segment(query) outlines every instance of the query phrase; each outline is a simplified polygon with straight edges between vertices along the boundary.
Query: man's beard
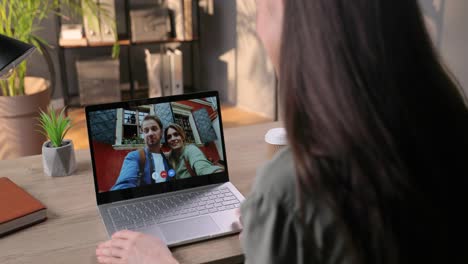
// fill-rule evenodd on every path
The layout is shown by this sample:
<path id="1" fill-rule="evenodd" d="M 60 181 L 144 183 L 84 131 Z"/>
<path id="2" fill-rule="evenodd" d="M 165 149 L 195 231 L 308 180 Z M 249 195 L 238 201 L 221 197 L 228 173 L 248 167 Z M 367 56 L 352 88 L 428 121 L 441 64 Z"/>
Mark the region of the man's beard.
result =
<path id="1" fill-rule="evenodd" d="M 160 142 L 154 139 L 147 139 L 146 142 L 147 145 L 150 146 L 156 146 L 160 144 Z"/>

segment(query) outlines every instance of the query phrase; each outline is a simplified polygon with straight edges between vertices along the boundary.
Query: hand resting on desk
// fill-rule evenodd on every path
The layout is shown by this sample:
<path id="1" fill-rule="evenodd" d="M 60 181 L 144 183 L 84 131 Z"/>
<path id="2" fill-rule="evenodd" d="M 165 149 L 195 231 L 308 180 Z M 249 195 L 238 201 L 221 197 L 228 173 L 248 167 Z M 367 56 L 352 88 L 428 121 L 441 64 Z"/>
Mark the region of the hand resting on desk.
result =
<path id="1" fill-rule="evenodd" d="M 242 233 L 243 227 L 242 218 L 240 208 L 236 208 L 235 213 L 238 218 L 238 221 L 235 223 L 238 224 L 241 230 L 241 232 L 239 234 L 239 239 L 240 241 L 242 237 Z"/>
<path id="2" fill-rule="evenodd" d="M 96 252 L 97 259 L 99 263 L 108 264 L 151 264 L 155 263 L 160 264 L 178 264 L 177 260 L 173 258 L 172 254 L 165 244 L 159 239 L 155 237 L 141 233 L 127 230 L 123 230 L 112 235 L 111 239 L 98 245 Z"/>
<path id="3" fill-rule="evenodd" d="M 165 244 L 161 240 L 156 237 L 137 232 L 127 230 L 123 230 L 112 235 L 111 239 L 98 245 L 96 252 L 97 259 L 99 263 L 108 264 L 149 264 L 153 263 L 162 264 L 178 264 L 177 260 L 173 258 L 172 254 Z M 235 214 L 239 217 L 239 221 L 235 222 L 242 226 L 241 214 L 239 209 L 237 209 Z M 239 233 L 239 239 L 240 239 L 242 233 Z"/>

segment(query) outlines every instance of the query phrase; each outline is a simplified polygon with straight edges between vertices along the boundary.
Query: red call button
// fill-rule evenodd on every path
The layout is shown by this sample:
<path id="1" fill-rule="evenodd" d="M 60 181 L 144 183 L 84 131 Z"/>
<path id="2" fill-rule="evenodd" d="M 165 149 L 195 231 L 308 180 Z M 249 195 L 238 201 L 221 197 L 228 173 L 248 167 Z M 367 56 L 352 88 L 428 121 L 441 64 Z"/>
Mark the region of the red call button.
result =
<path id="1" fill-rule="evenodd" d="M 167 173 L 166 171 L 162 171 L 160 174 L 161 178 L 166 178 L 168 174 Z"/>

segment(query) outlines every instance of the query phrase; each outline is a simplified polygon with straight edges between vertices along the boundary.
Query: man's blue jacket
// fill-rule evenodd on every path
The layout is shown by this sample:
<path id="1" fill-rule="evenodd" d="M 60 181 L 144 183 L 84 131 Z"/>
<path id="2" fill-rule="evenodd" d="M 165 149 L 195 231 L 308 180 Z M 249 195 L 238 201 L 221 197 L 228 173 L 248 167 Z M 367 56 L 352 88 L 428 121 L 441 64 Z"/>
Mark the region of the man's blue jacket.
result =
<path id="1" fill-rule="evenodd" d="M 129 188 L 137 187 L 138 183 L 138 177 L 140 157 L 139 156 L 139 150 L 134 150 L 136 151 L 129 152 L 125 158 L 122 166 L 120 174 L 115 184 L 111 189 L 111 191 Z M 145 163 L 144 176 L 142 181 L 142 185 L 155 183 L 151 176 L 150 168 L 150 164 L 153 160 L 152 156 L 147 147 L 145 147 L 145 151 L 146 159 Z M 163 160 L 165 171 L 167 171 L 171 168 L 164 154 L 161 153 Z"/>

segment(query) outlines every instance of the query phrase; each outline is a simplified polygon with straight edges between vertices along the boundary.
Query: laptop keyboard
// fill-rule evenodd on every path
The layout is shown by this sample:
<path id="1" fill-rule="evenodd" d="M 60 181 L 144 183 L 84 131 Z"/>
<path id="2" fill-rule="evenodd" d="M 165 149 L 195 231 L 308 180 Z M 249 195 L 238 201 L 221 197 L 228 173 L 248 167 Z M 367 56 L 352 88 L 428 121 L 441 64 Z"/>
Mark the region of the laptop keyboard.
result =
<path id="1" fill-rule="evenodd" d="M 110 208 L 109 212 L 116 230 L 126 229 L 131 230 L 164 222 L 172 221 L 231 209 L 239 207 L 240 203 L 234 194 L 226 187 L 214 190 L 205 190 L 186 193 L 133 203 Z"/>

